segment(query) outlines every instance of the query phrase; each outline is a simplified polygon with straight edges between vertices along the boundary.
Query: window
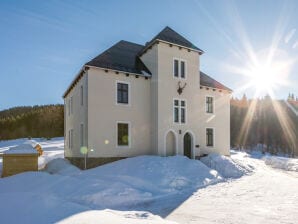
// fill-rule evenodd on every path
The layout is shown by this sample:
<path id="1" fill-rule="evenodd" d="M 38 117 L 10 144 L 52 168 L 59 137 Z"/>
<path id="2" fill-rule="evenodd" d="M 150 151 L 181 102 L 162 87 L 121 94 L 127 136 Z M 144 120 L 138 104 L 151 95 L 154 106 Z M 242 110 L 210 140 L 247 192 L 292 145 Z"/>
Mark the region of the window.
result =
<path id="1" fill-rule="evenodd" d="M 213 113 L 214 112 L 214 108 L 213 97 L 206 97 L 206 113 Z"/>
<path id="2" fill-rule="evenodd" d="M 179 61 L 175 59 L 174 62 L 174 76 L 177 77 L 179 76 Z"/>
<path id="3" fill-rule="evenodd" d="M 179 62 L 181 63 L 180 66 L 181 64 L 180 69 L 180 74 L 181 78 L 185 78 L 185 62 L 183 61 Z"/>
<path id="4" fill-rule="evenodd" d="M 84 146 L 84 124 L 81 124 L 80 127 L 80 143 L 81 147 Z"/>
<path id="5" fill-rule="evenodd" d="M 129 84 L 127 83 L 117 82 L 117 103 L 120 104 L 129 104 Z"/>
<path id="6" fill-rule="evenodd" d="M 117 145 L 120 146 L 129 146 L 129 124 L 127 123 L 117 123 Z"/>
<path id="7" fill-rule="evenodd" d="M 68 139 L 68 143 L 69 149 L 73 149 L 73 129 L 71 129 L 69 130 Z"/>
<path id="8" fill-rule="evenodd" d="M 173 64 L 173 73 L 174 77 L 178 78 L 182 78 L 182 79 L 186 78 L 186 61 L 184 60 L 178 59 L 174 59 Z"/>
<path id="9" fill-rule="evenodd" d="M 180 109 L 181 111 L 181 123 L 185 123 L 185 101 L 180 101 L 181 105 Z"/>
<path id="10" fill-rule="evenodd" d="M 179 100 L 174 100 L 174 121 L 175 123 L 179 123 Z"/>
<path id="11" fill-rule="evenodd" d="M 83 105 L 83 86 L 81 86 L 80 89 L 80 95 L 81 105 Z"/>
<path id="12" fill-rule="evenodd" d="M 183 124 L 186 123 L 186 101 L 184 100 L 174 99 L 174 123 L 179 123 Z"/>
<path id="13" fill-rule="evenodd" d="M 206 131 L 206 145 L 210 147 L 213 147 L 214 145 L 214 130 L 211 128 L 207 128 Z"/>

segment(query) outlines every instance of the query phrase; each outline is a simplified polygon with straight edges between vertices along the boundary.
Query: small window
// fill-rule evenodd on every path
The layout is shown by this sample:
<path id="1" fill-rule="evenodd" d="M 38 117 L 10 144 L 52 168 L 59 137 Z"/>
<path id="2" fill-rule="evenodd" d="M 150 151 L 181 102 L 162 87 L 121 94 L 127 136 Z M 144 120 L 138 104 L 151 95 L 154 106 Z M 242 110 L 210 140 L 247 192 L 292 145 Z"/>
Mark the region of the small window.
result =
<path id="1" fill-rule="evenodd" d="M 210 147 L 213 147 L 214 145 L 214 132 L 212 128 L 207 128 L 206 131 L 206 145 Z"/>
<path id="2" fill-rule="evenodd" d="M 81 124 L 80 127 L 80 143 L 81 147 L 84 146 L 84 124 Z"/>
<path id="3" fill-rule="evenodd" d="M 206 97 L 206 113 L 213 113 L 214 111 L 214 109 L 213 106 L 214 108 L 213 103 L 214 105 L 213 101 L 213 97 Z"/>
<path id="4" fill-rule="evenodd" d="M 117 82 L 117 103 L 122 104 L 128 104 L 129 102 L 129 85 L 126 83 Z"/>
<path id="5" fill-rule="evenodd" d="M 174 62 L 174 76 L 177 77 L 179 76 L 179 61 L 175 59 Z"/>
<path id="6" fill-rule="evenodd" d="M 182 124 L 186 123 L 186 102 L 185 100 L 181 100 L 175 99 L 174 102 L 174 123 L 177 123 Z"/>
<path id="7" fill-rule="evenodd" d="M 179 101 L 178 100 L 174 100 L 174 121 L 175 123 L 179 123 Z"/>
<path id="8" fill-rule="evenodd" d="M 83 107 L 83 102 L 84 104 L 83 99 L 83 87 L 82 85 L 80 89 L 80 94 L 81 104 Z"/>
<path id="9" fill-rule="evenodd" d="M 117 135 L 118 139 L 117 140 L 118 146 L 129 146 L 129 124 L 127 123 L 118 123 L 117 126 Z"/>
<path id="10" fill-rule="evenodd" d="M 181 61 L 181 65 L 180 69 L 181 67 L 180 74 L 181 78 L 185 78 L 185 62 L 183 61 Z"/>
<path id="11" fill-rule="evenodd" d="M 185 103 L 186 102 L 182 100 L 181 103 L 181 123 L 185 123 L 186 117 L 185 119 L 186 116 L 185 111 L 186 113 Z"/>

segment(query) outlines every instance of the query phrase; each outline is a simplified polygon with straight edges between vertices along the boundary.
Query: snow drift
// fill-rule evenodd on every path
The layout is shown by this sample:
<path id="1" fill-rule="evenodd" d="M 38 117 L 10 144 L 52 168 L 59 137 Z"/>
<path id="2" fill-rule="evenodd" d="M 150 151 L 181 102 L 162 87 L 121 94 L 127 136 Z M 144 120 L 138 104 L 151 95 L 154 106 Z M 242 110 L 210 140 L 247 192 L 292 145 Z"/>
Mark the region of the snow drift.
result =
<path id="1" fill-rule="evenodd" d="M 249 167 L 242 165 L 238 162 L 233 160 L 232 158 L 224 156 L 214 153 L 212 153 L 205 157 L 201 157 L 200 161 L 210 168 L 216 170 L 222 177 L 227 178 L 238 178 L 242 176 L 251 172 L 252 171 Z"/>
<path id="2" fill-rule="evenodd" d="M 294 171 L 298 172 L 298 159 L 294 159 L 282 157 L 272 156 L 264 156 L 263 159 L 265 162 L 265 164 L 270 166 L 274 168 L 281 169 L 288 171 Z"/>
<path id="3" fill-rule="evenodd" d="M 0 205 L 0 209 L 1 219 L 7 221 L 4 223 L 40 223 L 40 219 L 44 223 L 52 223 L 64 220 L 64 221 L 71 217 L 88 211 L 109 209 L 118 210 L 144 210 L 151 211 L 155 209 L 160 212 L 177 206 L 199 188 L 224 180 L 215 170 L 211 170 L 199 161 L 195 160 L 191 160 L 183 156 L 164 157 L 154 156 L 140 156 L 122 160 L 92 169 L 86 171 L 82 171 L 73 166 L 63 159 L 55 159 L 48 163 L 45 169 L 46 172 L 29 172 L 2 179 L 0 182 L 0 201 L 5 201 L 5 203 Z M 137 223 L 143 221 L 138 219 L 134 222 L 123 222 L 127 223 Z M 38 209 L 36 213 L 31 212 Z M 94 212 L 99 215 L 103 213 Z M 154 220 L 158 221 L 155 216 Z"/>
<path id="4" fill-rule="evenodd" d="M 67 175 L 76 174 L 80 172 L 80 169 L 75 166 L 71 165 L 69 161 L 65 159 L 59 158 L 55 159 L 54 159 L 47 163 L 44 169 L 44 171 L 45 171 L 51 174 L 56 174 Z"/>

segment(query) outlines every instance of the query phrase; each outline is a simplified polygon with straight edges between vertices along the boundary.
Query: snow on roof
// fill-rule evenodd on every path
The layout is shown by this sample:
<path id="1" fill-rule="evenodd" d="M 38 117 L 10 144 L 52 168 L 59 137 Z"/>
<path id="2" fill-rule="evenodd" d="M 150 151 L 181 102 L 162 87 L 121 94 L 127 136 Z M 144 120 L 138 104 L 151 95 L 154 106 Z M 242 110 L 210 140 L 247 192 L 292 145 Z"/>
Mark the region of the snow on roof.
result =
<path id="1" fill-rule="evenodd" d="M 3 153 L 6 154 L 38 154 L 38 153 L 31 144 L 26 143 L 26 144 L 19 145 L 14 147 L 12 147 L 8 150 Z"/>

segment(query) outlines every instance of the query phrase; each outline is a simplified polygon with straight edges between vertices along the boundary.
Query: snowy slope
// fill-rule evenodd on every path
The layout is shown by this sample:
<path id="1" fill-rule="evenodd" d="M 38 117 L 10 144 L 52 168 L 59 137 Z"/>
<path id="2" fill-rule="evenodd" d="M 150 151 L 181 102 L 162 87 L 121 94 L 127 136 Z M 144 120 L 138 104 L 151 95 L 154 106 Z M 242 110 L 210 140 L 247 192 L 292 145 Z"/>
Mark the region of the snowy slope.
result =
<path id="1" fill-rule="evenodd" d="M 63 159 L 63 138 L 49 140 L 33 139 L 41 144 L 46 153 L 39 159 L 40 167 L 45 167 L 43 172 L 29 172 L 6 178 L 0 179 L 0 209 L 1 223 L 92 223 L 210 223 L 266 223 L 270 224 L 285 223 L 295 223 L 298 218 L 298 177 L 297 172 L 289 172 L 268 166 L 264 163 L 270 159 L 275 161 L 276 158 L 267 155 L 268 159 L 257 153 L 252 155 L 247 153 L 232 151 L 230 158 L 213 154 L 203 159 L 204 163 L 181 156 L 168 157 L 148 156 L 141 156 L 123 160 L 85 171 L 80 170 Z M 0 142 L 0 150 L 4 151 L 10 146 L 17 146 L 27 139 Z M 287 164 L 296 164 L 296 160 L 280 158 Z"/>
<path id="2" fill-rule="evenodd" d="M 0 207 L 0 217 L 7 223 L 41 223 L 51 223 L 55 222 L 72 223 L 76 220 L 84 220 L 89 224 L 99 219 L 119 223 L 156 223 L 167 222 L 160 217 L 174 210 L 177 206 L 198 189 L 224 180 L 215 170 L 210 169 L 200 162 L 181 156 L 168 157 L 148 156 L 142 156 L 123 160 L 85 171 L 80 170 L 61 158 L 61 144 L 64 139 L 54 139 L 50 141 L 34 140 L 39 142 L 45 151 L 42 161 L 50 161 L 43 172 L 29 172 L 6 178 L 0 179 L 0 201 L 6 201 Z M 12 142 L 16 144 L 22 144 L 25 139 Z M 51 160 L 57 156 L 59 158 Z"/>

